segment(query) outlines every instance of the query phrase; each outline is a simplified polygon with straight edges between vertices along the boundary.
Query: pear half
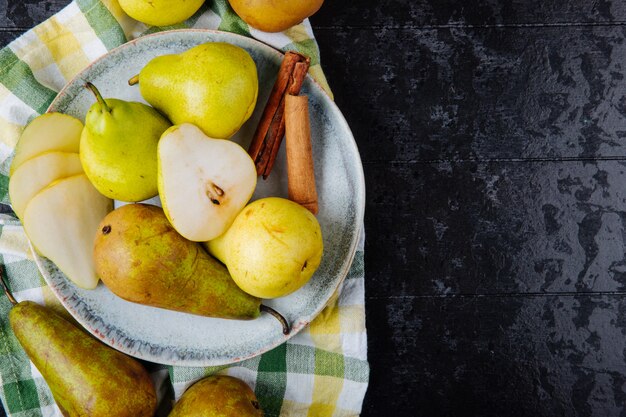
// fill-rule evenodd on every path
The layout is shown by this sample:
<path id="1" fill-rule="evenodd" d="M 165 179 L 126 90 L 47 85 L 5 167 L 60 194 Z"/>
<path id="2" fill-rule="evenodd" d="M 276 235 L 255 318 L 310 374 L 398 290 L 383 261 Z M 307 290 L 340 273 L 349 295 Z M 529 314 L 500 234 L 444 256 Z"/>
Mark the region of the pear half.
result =
<path id="1" fill-rule="evenodd" d="M 48 185 L 59 179 L 80 174 L 83 170 L 78 153 L 58 152 L 48 152 L 30 159 L 18 167 L 10 178 L 9 185 L 9 194 L 12 207 L 17 216 L 22 220 L 25 207 L 32 197 Z"/>
<path id="2" fill-rule="evenodd" d="M 17 168 L 26 161 L 40 154 L 51 151 L 61 151 L 78 153 L 81 133 L 83 128 L 82 122 L 71 116 L 60 113 L 46 113 L 35 118 L 25 127 L 16 145 L 14 158 L 10 167 L 11 176 Z"/>
<path id="3" fill-rule="evenodd" d="M 94 289 L 98 282 L 93 259 L 93 246 L 99 223 L 112 208 L 112 201 L 99 193 L 83 173 L 56 181 L 37 193 L 26 206 L 23 220 L 25 232 L 33 245 L 40 253 L 56 264 L 63 273 L 78 286 L 87 289 Z"/>
<path id="4" fill-rule="evenodd" d="M 184 237 L 193 241 L 208 241 L 222 234 L 231 224 L 250 199 L 256 187 L 257 175 L 254 163 L 246 151 L 239 145 L 228 140 L 210 138 L 194 125 L 186 123 L 169 128 L 163 134 L 158 145 L 158 189 L 164 211 L 172 226 Z"/>

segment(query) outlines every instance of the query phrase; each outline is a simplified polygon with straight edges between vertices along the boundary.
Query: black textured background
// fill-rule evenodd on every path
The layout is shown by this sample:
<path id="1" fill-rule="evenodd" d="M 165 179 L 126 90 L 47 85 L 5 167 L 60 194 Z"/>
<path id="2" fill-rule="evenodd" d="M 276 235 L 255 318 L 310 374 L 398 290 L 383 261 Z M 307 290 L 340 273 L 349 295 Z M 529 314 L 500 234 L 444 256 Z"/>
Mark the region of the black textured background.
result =
<path id="1" fill-rule="evenodd" d="M 366 303 L 371 380 L 362 416 L 626 416 L 626 2 L 615 0 L 368 0 L 354 1 L 329 0 L 311 20 L 321 49 L 322 62 L 337 101 L 354 132 L 364 164 L 367 187 L 366 230 Z M 0 45 L 4 45 L 69 2 L 55 0 L 0 0 Z"/>

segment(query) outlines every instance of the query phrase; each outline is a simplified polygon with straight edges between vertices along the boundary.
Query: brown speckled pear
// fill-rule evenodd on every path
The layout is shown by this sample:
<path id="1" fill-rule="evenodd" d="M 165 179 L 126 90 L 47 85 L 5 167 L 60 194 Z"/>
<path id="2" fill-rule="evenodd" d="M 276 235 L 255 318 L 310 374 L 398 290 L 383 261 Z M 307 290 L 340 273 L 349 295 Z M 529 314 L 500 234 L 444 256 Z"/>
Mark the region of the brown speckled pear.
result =
<path id="1" fill-rule="evenodd" d="M 253 391 L 245 382 L 233 377 L 222 375 L 215 375 L 198 381 L 188 389 L 174 407 L 168 417 L 260 417 L 264 415 Z"/>
<path id="2" fill-rule="evenodd" d="M 261 300 L 249 295 L 237 287 L 224 266 L 205 252 L 201 245 L 183 238 L 172 226 L 160 207 L 143 204 L 124 205 L 110 213 L 102 220 L 95 239 L 94 256 L 97 274 L 112 292 L 129 301 L 162 308 L 206 316 L 236 319 L 253 319 L 260 315 Z"/>
<path id="3" fill-rule="evenodd" d="M 64 416 L 69 417 L 79 416 L 102 417 L 152 417 L 156 409 L 156 394 L 149 375 L 139 362 L 103 344 L 49 309 L 30 301 L 22 301 L 14 306 L 9 314 L 9 321 L 15 335 L 31 360 L 43 376 Z"/>

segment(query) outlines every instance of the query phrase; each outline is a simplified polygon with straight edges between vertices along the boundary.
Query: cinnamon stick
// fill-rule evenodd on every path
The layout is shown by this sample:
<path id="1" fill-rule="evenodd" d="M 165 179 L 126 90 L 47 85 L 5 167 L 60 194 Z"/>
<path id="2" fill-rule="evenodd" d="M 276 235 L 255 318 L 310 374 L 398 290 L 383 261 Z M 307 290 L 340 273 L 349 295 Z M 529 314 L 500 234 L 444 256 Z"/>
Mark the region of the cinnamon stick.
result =
<path id="1" fill-rule="evenodd" d="M 298 203 L 310 210 L 314 214 L 318 214 L 318 199 L 315 182 L 313 157 L 311 141 L 310 121 L 308 107 L 308 96 L 285 95 L 285 126 L 288 181 L 288 193 L 289 199 Z"/>
<path id="2" fill-rule="evenodd" d="M 248 150 L 249 155 L 254 160 L 258 175 L 262 175 L 264 179 L 268 177 L 272 169 L 285 132 L 284 111 L 285 102 L 284 98 L 286 93 L 298 94 L 304 81 L 310 65 L 310 58 L 296 52 L 288 51 L 285 55 L 280 67 L 277 78 Z"/>

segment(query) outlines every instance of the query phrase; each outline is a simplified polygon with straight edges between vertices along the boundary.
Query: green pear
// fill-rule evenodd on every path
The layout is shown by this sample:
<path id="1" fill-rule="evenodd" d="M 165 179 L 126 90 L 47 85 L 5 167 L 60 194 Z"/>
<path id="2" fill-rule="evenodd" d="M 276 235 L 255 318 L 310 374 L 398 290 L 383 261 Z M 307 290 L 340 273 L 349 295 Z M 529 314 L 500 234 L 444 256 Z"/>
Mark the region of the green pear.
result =
<path id="1" fill-rule="evenodd" d="M 253 319 L 259 316 L 262 308 L 260 299 L 249 295 L 237 287 L 225 267 L 205 252 L 201 245 L 183 238 L 172 226 L 160 207 L 144 204 L 131 204 L 120 207 L 108 214 L 101 222 L 95 239 L 94 256 L 97 274 L 111 291 L 120 297 L 132 302 L 204 316 L 235 319 Z"/>
<path id="2" fill-rule="evenodd" d="M 243 381 L 234 377 L 223 375 L 215 375 L 200 380 L 187 389 L 170 413 L 168 417 L 262 417 L 264 414 L 252 389 Z"/>
<path id="3" fill-rule="evenodd" d="M 2 285 L 13 306 L 9 314 L 9 322 L 17 339 L 30 359 L 40 372 L 48 385 L 59 408 L 66 417 L 88 416 L 93 417 L 152 417 L 156 409 L 156 392 L 149 375 L 139 362 L 103 344 L 50 309 L 30 301 L 17 302 L 10 293 L 2 277 Z"/>
<path id="4" fill-rule="evenodd" d="M 158 194 L 157 181 L 157 144 L 162 133 L 171 126 L 170 122 L 153 108 L 142 103 L 125 101 L 116 99 L 103 99 L 97 89 L 90 82 L 86 86 L 95 94 L 96 100 L 87 113 L 85 125 L 80 140 L 80 156 L 84 171 L 99 192 L 110 198 L 130 202 L 145 200 Z"/>
<path id="5" fill-rule="evenodd" d="M 275 197 L 268 197 L 249 204 L 240 212 L 229 229 L 221 236 L 207 243 L 208 251 L 227 266 L 232 277 L 239 287 L 250 294 L 262 298 L 274 298 L 288 295 L 303 286 L 311 277 L 320 264 L 323 251 L 322 235 L 320 226 L 314 215 L 301 205 L 286 199 Z"/>
<path id="6" fill-rule="evenodd" d="M 191 123 L 201 128 L 208 137 L 223 139 L 231 137 L 251 115 L 256 104 L 258 89 L 258 80 L 255 62 L 245 50 L 237 46 L 224 43 L 205 43 L 192 48 L 180 54 L 159 56 L 151 60 L 141 71 L 138 76 L 128 81 L 131 85 L 139 81 L 141 95 L 146 101 L 166 115 L 174 124 Z"/>

